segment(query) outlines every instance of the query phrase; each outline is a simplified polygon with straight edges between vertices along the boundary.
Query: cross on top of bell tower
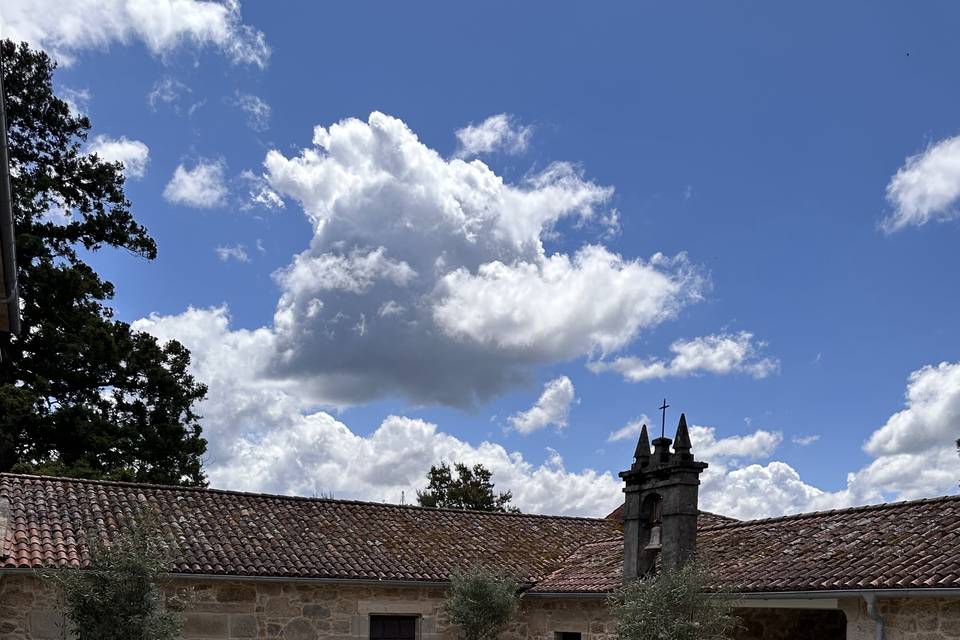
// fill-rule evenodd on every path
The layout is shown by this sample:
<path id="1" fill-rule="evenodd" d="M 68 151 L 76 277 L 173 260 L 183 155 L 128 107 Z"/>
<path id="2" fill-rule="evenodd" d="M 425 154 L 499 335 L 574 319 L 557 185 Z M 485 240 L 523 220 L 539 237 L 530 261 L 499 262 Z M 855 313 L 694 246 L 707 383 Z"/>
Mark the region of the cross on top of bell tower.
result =
<path id="1" fill-rule="evenodd" d="M 666 410 L 671 405 L 668 405 L 664 397 L 663 404 L 658 408 L 661 410 L 662 414 L 661 438 L 665 437 L 665 420 Z"/>

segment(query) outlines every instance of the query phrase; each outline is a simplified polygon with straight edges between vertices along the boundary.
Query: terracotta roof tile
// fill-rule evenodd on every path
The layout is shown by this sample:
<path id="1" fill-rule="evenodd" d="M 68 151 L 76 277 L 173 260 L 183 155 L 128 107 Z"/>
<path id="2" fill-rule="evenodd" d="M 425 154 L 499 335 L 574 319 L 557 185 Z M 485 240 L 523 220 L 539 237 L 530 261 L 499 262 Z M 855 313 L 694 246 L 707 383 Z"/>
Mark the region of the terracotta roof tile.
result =
<path id="1" fill-rule="evenodd" d="M 182 573 L 432 581 L 445 581 L 456 567 L 478 563 L 496 566 L 532 584 L 555 568 L 582 544 L 619 534 L 619 523 L 597 519 L 489 513 L 359 502 L 301 498 L 209 490 L 6 474 L 0 474 L 0 498 L 9 504 L 8 526 L 0 553 L 0 568 L 27 568 L 63 564 L 78 566 L 86 560 L 85 536 L 89 531 L 110 538 L 144 505 L 151 505 L 161 518 L 162 531 L 177 550 L 172 572 Z"/>
<path id="2" fill-rule="evenodd" d="M 455 568 L 477 563 L 496 566 L 534 584 L 533 592 L 608 592 L 622 581 L 623 540 L 617 512 L 604 519 L 501 514 L 194 489 L 5 474 L 0 474 L 0 506 L 9 505 L 0 551 L 0 568 L 33 568 L 53 564 L 81 565 L 85 560 L 85 535 L 114 536 L 143 505 L 152 505 L 161 517 L 162 531 L 177 551 L 171 572 L 253 576 L 351 578 L 378 580 L 445 581 Z M 960 496 L 740 522 L 717 514 L 700 513 L 698 544 L 713 563 L 719 586 L 746 592 L 960 587 Z"/>
<path id="3" fill-rule="evenodd" d="M 710 561 L 717 583 L 714 588 L 726 588 L 741 592 L 755 592 L 960 587 L 960 535 L 960 495 L 923 500 L 852 508 L 751 521 L 705 521 L 702 513 L 698 535 L 698 547 Z M 561 567 L 538 583 L 532 592 L 608 591 L 617 587 L 622 581 L 622 537 L 612 540 L 586 545 L 569 557 Z"/>

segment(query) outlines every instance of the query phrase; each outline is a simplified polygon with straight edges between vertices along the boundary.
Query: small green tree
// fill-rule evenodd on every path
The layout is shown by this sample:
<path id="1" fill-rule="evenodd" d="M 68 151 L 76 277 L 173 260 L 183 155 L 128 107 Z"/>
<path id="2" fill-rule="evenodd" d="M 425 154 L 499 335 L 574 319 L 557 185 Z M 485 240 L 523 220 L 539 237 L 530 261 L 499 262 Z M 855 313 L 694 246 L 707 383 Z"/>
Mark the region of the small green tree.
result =
<path id="1" fill-rule="evenodd" d="M 519 603 L 519 583 L 513 579 L 484 568 L 475 568 L 464 572 L 456 571 L 451 577 L 450 593 L 445 603 L 445 609 L 451 622 L 458 626 L 461 640 L 495 640 L 516 613 Z"/>
<path id="2" fill-rule="evenodd" d="M 170 565 L 170 556 L 151 519 L 147 518 L 128 528 L 110 543 L 92 536 L 88 540 L 89 566 L 82 568 L 65 567 L 46 571 L 43 576 L 58 587 L 62 596 L 66 617 L 77 640 L 175 640 L 181 628 L 180 613 L 186 601 L 186 594 L 167 597 L 161 582 Z"/>
<path id="3" fill-rule="evenodd" d="M 738 620 L 733 614 L 733 597 L 728 593 L 708 593 L 709 575 L 700 562 L 691 562 L 678 569 L 663 570 L 654 575 L 628 583 L 612 596 L 611 608 L 617 621 L 617 635 L 620 640 L 728 640 L 738 625 Z"/>
<path id="4" fill-rule="evenodd" d="M 510 491 L 495 493 L 492 473 L 481 464 L 476 464 L 472 468 L 459 462 L 453 466 L 458 477 L 454 477 L 451 468 L 445 462 L 437 466 L 432 466 L 427 475 L 429 485 L 425 491 L 417 491 L 418 502 L 421 506 L 519 513 L 519 508 L 510 504 L 513 495 Z"/>

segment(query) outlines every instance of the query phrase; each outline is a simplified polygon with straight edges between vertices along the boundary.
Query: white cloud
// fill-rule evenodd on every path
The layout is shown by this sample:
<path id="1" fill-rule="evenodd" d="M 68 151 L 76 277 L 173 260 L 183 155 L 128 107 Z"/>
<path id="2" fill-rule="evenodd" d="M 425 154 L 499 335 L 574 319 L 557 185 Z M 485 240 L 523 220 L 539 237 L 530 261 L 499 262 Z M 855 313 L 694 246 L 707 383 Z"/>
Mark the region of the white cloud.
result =
<path id="1" fill-rule="evenodd" d="M 714 462 L 702 477 L 700 505 L 702 509 L 742 519 L 751 519 L 849 506 L 851 502 L 846 493 L 834 494 L 825 492 L 803 481 L 797 471 L 788 464 L 780 461 L 772 461 L 764 465 L 752 464 L 739 468 L 730 468 Z"/>
<path id="2" fill-rule="evenodd" d="M 456 136 L 459 142 L 459 148 L 457 152 L 458 157 L 470 157 L 499 151 L 510 154 L 518 154 L 523 152 L 527 149 L 532 132 L 531 127 L 520 125 L 514 116 L 504 113 L 491 116 L 479 124 L 471 124 L 457 131 Z"/>
<path id="3" fill-rule="evenodd" d="M 418 275 L 406 262 L 393 260 L 386 256 L 386 249 L 382 246 L 372 250 L 354 249 L 347 255 L 322 254 L 318 256 L 297 255 L 292 264 L 276 273 L 275 278 L 284 290 L 293 296 L 304 296 L 315 295 L 325 291 L 343 291 L 355 294 L 365 294 L 377 281 L 388 281 L 399 287 L 405 287 Z"/>
<path id="4" fill-rule="evenodd" d="M 252 64 L 264 68 L 271 54 L 263 33 L 241 22 L 239 0 L 212 1 L 208 0 L 153 0 L 146 2 L 135 0 L 6 0 L 0 18 L 0 27 L 5 37 L 16 41 L 23 40 L 49 51 L 64 63 L 70 64 L 79 51 L 87 49 L 104 49 L 114 43 L 127 44 L 133 41 L 141 41 L 153 55 L 163 56 L 185 45 L 199 47 L 212 46 L 218 48 L 234 63 Z"/>
<path id="5" fill-rule="evenodd" d="M 88 89 L 73 89 L 69 87 L 60 87 L 56 95 L 65 102 L 73 115 L 86 115 L 89 104 L 92 99 L 92 95 Z"/>
<path id="6" fill-rule="evenodd" d="M 273 322 L 278 348 L 273 374 L 308 381 L 315 402 L 342 405 L 398 393 L 417 401 L 470 406 L 527 380 L 534 365 L 620 349 L 643 331 L 673 317 L 681 307 L 699 299 L 704 280 L 683 255 L 672 258 L 657 255 L 649 260 L 623 258 L 598 245 L 587 245 L 572 254 L 547 254 L 542 242 L 564 218 L 583 225 L 602 219 L 613 189 L 590 182 L 570 163 L 555 163 L 513 185 L 478 160 L 446 159 L 420 142 L 402 121 L 376 112 L 365 122 L 353 118 L 314 131 L 313 145 L 292 158 L 273 150 L 266 155 L 264 178 L 279 203 L 281 197 L 298 201 L 315 229 L 307 249 L 274 275 L 282 291 Z M 430 354 L 429 366 L 424 366 L 423 354 Z"/>
<path id="7" fill-rule="evenodd" d="M 909 226 L 920 226 L 932 221 L 944 221 L 954 219 L 960 215 L 960 135 L 942 140 L 930 146 L 923 152 L 910 157 L 891 179 L 886 188 L 886 198 L 894 210 L 882 221 L 882 227 L 888 234 Z"/>
<path id="8" fill-rule="evenodd" d="M 571 406 L 575 400 L 575 390 L 572 381 L 565 375 L 545 383 L 544 390 L 534 405 L 529 409 L 515 414 L 508 419 L 517 431 L 525 435 L 552 425 L 558 428 L 562 428 L 567 426 Z"/>
<path id="9" fill-rule="evenodd" d="M 767 343 L 760 341 L 754 341 L 752 333 L 744 331 L 736 334 L 720 334 L 675 341 L 669 348 L 676 355 L 669 361 L 631 357 L 619 357 L 611 361 L 598 361 L 589 363 L 588 368 L 595 372 L 614 371 L 620 373 L 627 380 L 634 382 L 677 376 L 682 377 L 703 372 L 724 375 L 734 373 L 744 373 L 758 379 L 765 378 L 778 370 L 779 364 L 776 359 L 761 356 L 761 352 Z"/>
<path id="10" fill-rule="evenodd" d="M 526 510 L 600 515 L 620 499 L 619 484 L 610 472 L 567 470 L 557 454 L 538 466 L 492 442 L 471 445 L 426 422 L 389 417 L 371 436 L 360 436 L 316 406 L 345 404 L 400 393 L 417 402 L 463 405 L 488 398 L 524 380 L 537 364 L 616 350 L 698 298 L 704 282 L 684 258 L 655 257 L 648 261 L 623 258 L 598 245 L 587 245 L 571 254 L 548 254 L 542 243 L 560 219 L 594 220 L 612 194 L 567 165 L 557 164 L 517 184 L 507 183 L 481 162 L 446 159 L 423 145 L 401 121 L 374 113 L 367 122 L 349 120 L 315 131 L 315 144 L 291 159 L 271 150 L 265 161 L 267 185 L 279 195 L 299 201 L 314 229 L 307 248 L 274 276 L 282 291 L 272 326 L 251 330 L 230 329 L 225 309 L 189 310 L 177 317 L 145 319 L 136 326 L 181 339 L 194 351 L 194 373 L 210 385 L 210 396 L 201 409 L 211 444 L 209 469 L 215 485 L 305 493 L 331 489 L 341 496 L 396 500 L 400 492 L 417 488 L 429 466 L 441 459 L 485 462 Z M 849 476 L 845 489 L 828 492 L 806 483 L 788 463 L 770 459 L 782 435 L 766 430 L 724 438 L 705 426 L 691 429 L 697 452 L 712 462 L 703 484 L 703 507 L 739 516 L 766 515 L 952 491 L 960 471 L 951 436 L 936 444 L 952 428 L 957 385 L 953 364 L 925 368 L 911 376 L 906 417 L 893 416 L 867 448 L 874 460 Z M 741 370 L 751 375 L 766 375 L 774 363 L 760 354 L 761 344 L 743 332 L 677 342 L 665 367 L 677 372 Z M 903 436 L 903 430 L 919 430 L 920 445 Z M 625 467 L 633 451 L 631 442 L 622 456 Z"/>
<path id="11" fill-rule="evenodd" d="M 285 208 L 285 204 L 282 198 L 274 191 L 270 187 L 266 180 L 261 176 L 255 174 L 249 170 L 244 170 L 240 175 L 240 179 L 247 184 L 248 190 L 248 197 L 247 201 L 241 205 L 241 209 L 250 209 L 256 207 L 260 207 L 273 210 Z"/>
<path id="12" fill-rule="evenodd" d="M 821 436 L 818 434 L 812 434 L 810 435 L 801 435 L 795 436 L 790 440 L 795 444 L 802 446 L 808 446 L 813 444 L 820 440 Z"/>
<path id="13" fill-rule="evenodd" d="M 698 458 L 703 460 L 728 459 L 736 460 L 761 459 L 770 457 L 783 440 L 782 432 L 758 429 L 749 434 L 718 438 L 715 427 L 693 425 L 689 427 L 692 449 Z M 639 419 L 631 421 L 621 428 L 610 433 L 607 442 L 628 440 L 632 442 L 638 439 L 643 424 L 647 424 L 650 439 L 658 437 L 658 431 L 647 416 L 643 415 Z M 673 438 L 673 431 L 667 436 Z"/>
<path id="14" fill-rule="evenodd" d="M 433 310 L 434 321 L 449 335 L 504 349 L 524 351 L 540 350 L 535 356 L 545 359 L 564 359 L 598 351 L 604 355 L 628 345 L 643 327 L 654 326 L 674 316 L 680 307 L 699 296 L 698 275 L 690 267 L 684 256 L 668 259 L 658 254 L 649 261 L 626 260 L 599 245 L 589 245 L 579 250 L 573 257 L 557 254 L 536 262 L 517 262 L 511 265 L 496 261 L 482 265 L 475 274 L 463 268 L 446 274 L 438 284 L 440 298 Z"/>
<path id="15" fill-rule="evenodd" d="M 762 459 L 770 457 L 783 440 L 782 432 L 773 432 L 762 429 L 758 429 L 747 435 L 717 438 L 715 427 L 693 425 L 689 429 L 692 446 L 698 457 L 703 460 L 726 459 L 742 460 L 747 459 Z"/>
<path id="16" fill-rule="evenodd" d="M 525 512 L 599 516 L 610 512 L 622 498 L 619 480 L 610 473 L 588 469 L 569 471 L 558 453 L 551 450 L 542 465 L 530 462 L 521 454 L 489 441 L 473 445 L 442 431 L 436 424 L 398 416 L 388 416 L 372 434 L 363 437 L 329 414 L 308 409 L 310 404 L 294 384 L 269 378 L 267 367 L 275 338 L 269 330 L 232 330 L 226 308 L 192 309 L 176 316 L 152 316 L 133 323 L 136 329 L 149 331 L 163 340 L 176 338 L 184 342 L 193 354 L 191 370 L 211 388 L 200 409 L 210 446 L 206 468 L 213 487 L 307 495 L 330 490 L 338 497 L 398 502 L 402 490 L 410 497 L 425 486 L 429 466 L 442 462 L 481 463 L 491 470 L 498 489 L 513 491 L 515 503 Z"/>
<path id="17" fill-rule="evenodd" d="M 610 433 L 606 442 L 615 442 L 625 440 L 634 441 L 638 440 L 642 425 L 647 424 L 649 433 L 649 427 L 651 423 L 649 418 L 645 413 L 639 418 L 629 422 L 622 427 Z"/>
<path id="18" fill-rule="evenodd" d="M 192 94 L 192 90 L 183 83 L 170 76 L 166 76 L 155 82 L 147 96 L 148 102 L 152 110 L 156 111 L 160 105 L 167 105 L 179 112 L 181 103 L 183 99 Z"/>
<path id="19" fill-rule="evenodd" d="M 130 140 L 123 136 L 118 139 L 114 139 L 104 135 L 96 135 L 88 146 L 87 153 L 96 154 L 102 159 L 108 162 L 122 162 L 125 175 L 131 178 L 142 178 L 146 172 L 146 168 L 149 158 L 149 147 L 144 143 L 137 140 Z"/>
<path id="20" fill-rule="evenodd" d="M 908 453 L 917 453 L 955 442 L 960 435 L 960 363 L 943 362 L 936 366 L 928 365 L 910 374 L 906 394 L 906 408 L 892 415 L 882 427 L 874 432 L 864 447 L 867 452 L 874 455 L 892 455 Z"/>
<path id="21" fill-rule="evenodd" d="M 236 100 L 235 104 L 247 115 L 247 123 L 250 128 L 258 132 L 263 132 L 269 129 L 269 125 L 271 112 L 271 108 L 269 104 L 257 96 L 250 94 L 243 94 L 238 91 L 236 94 Z"/>
<path id="22" fill-rule="evenodd" d="M 222 160 L 212 160 L 200 159 L 192 169 L 188 169 L 182 164 L 178 165 L 171 179 L 164 189 L 163 195 L 169 202 L 198 208 L 213 208 L 221 206 L 226 202 L 228 192 L 224 177 L 226 166 Z"/>
<path id="23" fill-rule="evenodd" d="M 250 262 L 249 256 L 244 245 L 240 244 L 233 246 L 217 246 L 214 251 L 221 262 L 226 262 L 232 259 L 233 260 L 244 263 Z"/>
<path id="24" fill-rule="evenodd" d="M 442 431 L 437 425 L 414 419 L 390 416 L 369 436 L 361 436 L 327 413 L 315 411 L 299 380 L 280 380 L 270 376 L 270 365 L 278 337 L 270 329 L 246 330 L 231 329 L 225 307 L 205 310 L 190 309 L 176 316 L 154 316 L 135 322 L 134 328 L 148 331 L 162 339 L 179 338 L 193 352 L 192 373 L 209 385 L 209 395 L 200 408 L 210 445 L 206 467 L 214 486 L 305 495 L 332 490 L 338 497 L 397 501 L 402 490 L 409 495 L 423 486 L 426 469 L 440 461 L 481 463 L 492 469 L 498 488 L 512 490 L 520 507 L 529 512 L 603 516 L 622 500 L 621 485 L 612 472 L 591 469 L 569 470 L 555 451 L 539 466 L 489 440 L 474 446 Z M 805 482 L 794 467 L 780 460 L 762 461 L 774 454 L 782 434 L 761 429 L 740 436 L 719 437 L 712 427 L 692 426 L 693 453 L 711 464 L 701 480 L 701 508 L 742 518 L 754 518 L 955 492 L 960 470 L 952 439 L 956 434 L 944 426 L 947 441 L 920 452 L 884 454 L 847 478 L 847 488 L 829 492 Z M 610 440 L 632 439 L 640 428 L 631 424 Z M 634 442 L 623 447 L 623 469 L 629 464 Z M 741 461 L 761 460 L 741 467 Z"/>
<path id="25" fill-rule="evenodd" d="M 802 481 L 797 471 L 784 462 L 775 461 L 763 466 L 754 464 L 738 469 L 728 469 L 722 465 L 711 465 L 704 480 L 705 508 L 742 517 L 755 517 L 842 507 L 858 504 L 911 499 L 956 493 L 960 472 L 960 463 L 954 443 L 960 435 L 960 363 L 943 363 L 923 367 L 910 375 L 906 392 L 906 408 L 892 415 L 867 441 L 863 449 L 875 459 L 860 469 L 847 475 L 846 488 L 835 491 L 824 491 Z M 802 444 L 811 437 L 794 439 Z"/>
<path id="26" fill-rule="evenodd" d="M 850 476 L 848 483 L 856 493 L 873 492 L 902 499 L 908 499 L 956 492 L 960 474 L 960 459 L 955 448 L 956 441 L 960 434 L 960 363 L 941 362 L 938 366 L 928 365 L 910 374 L 905 395 L 906 408 L 892 415 L 865 443 L 864 450 L 875 458 L 870 464 Z"/>

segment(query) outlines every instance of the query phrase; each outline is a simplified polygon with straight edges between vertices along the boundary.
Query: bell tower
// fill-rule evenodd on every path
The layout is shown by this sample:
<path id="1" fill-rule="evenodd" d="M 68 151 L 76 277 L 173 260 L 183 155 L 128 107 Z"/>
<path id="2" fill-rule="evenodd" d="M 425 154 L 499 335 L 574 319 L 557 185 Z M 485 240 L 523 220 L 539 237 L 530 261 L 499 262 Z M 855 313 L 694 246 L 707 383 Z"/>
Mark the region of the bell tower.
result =
<path id="1" fill-rule="evenodd" d="M 654 440 L 652 454 L 646 425 L 643 425 L 631 468 L 619 474 L 625 483 L 624 544 L 624 581 L 648 575 L 655 567 L 659 555 L 662 568 L 676 568 L 685 563 L 695 552 L 697 531 L 699 476 L 709 465 L 694 459 L 685 415 L 681 414 L 674 442 L 663 436 Z"/>

